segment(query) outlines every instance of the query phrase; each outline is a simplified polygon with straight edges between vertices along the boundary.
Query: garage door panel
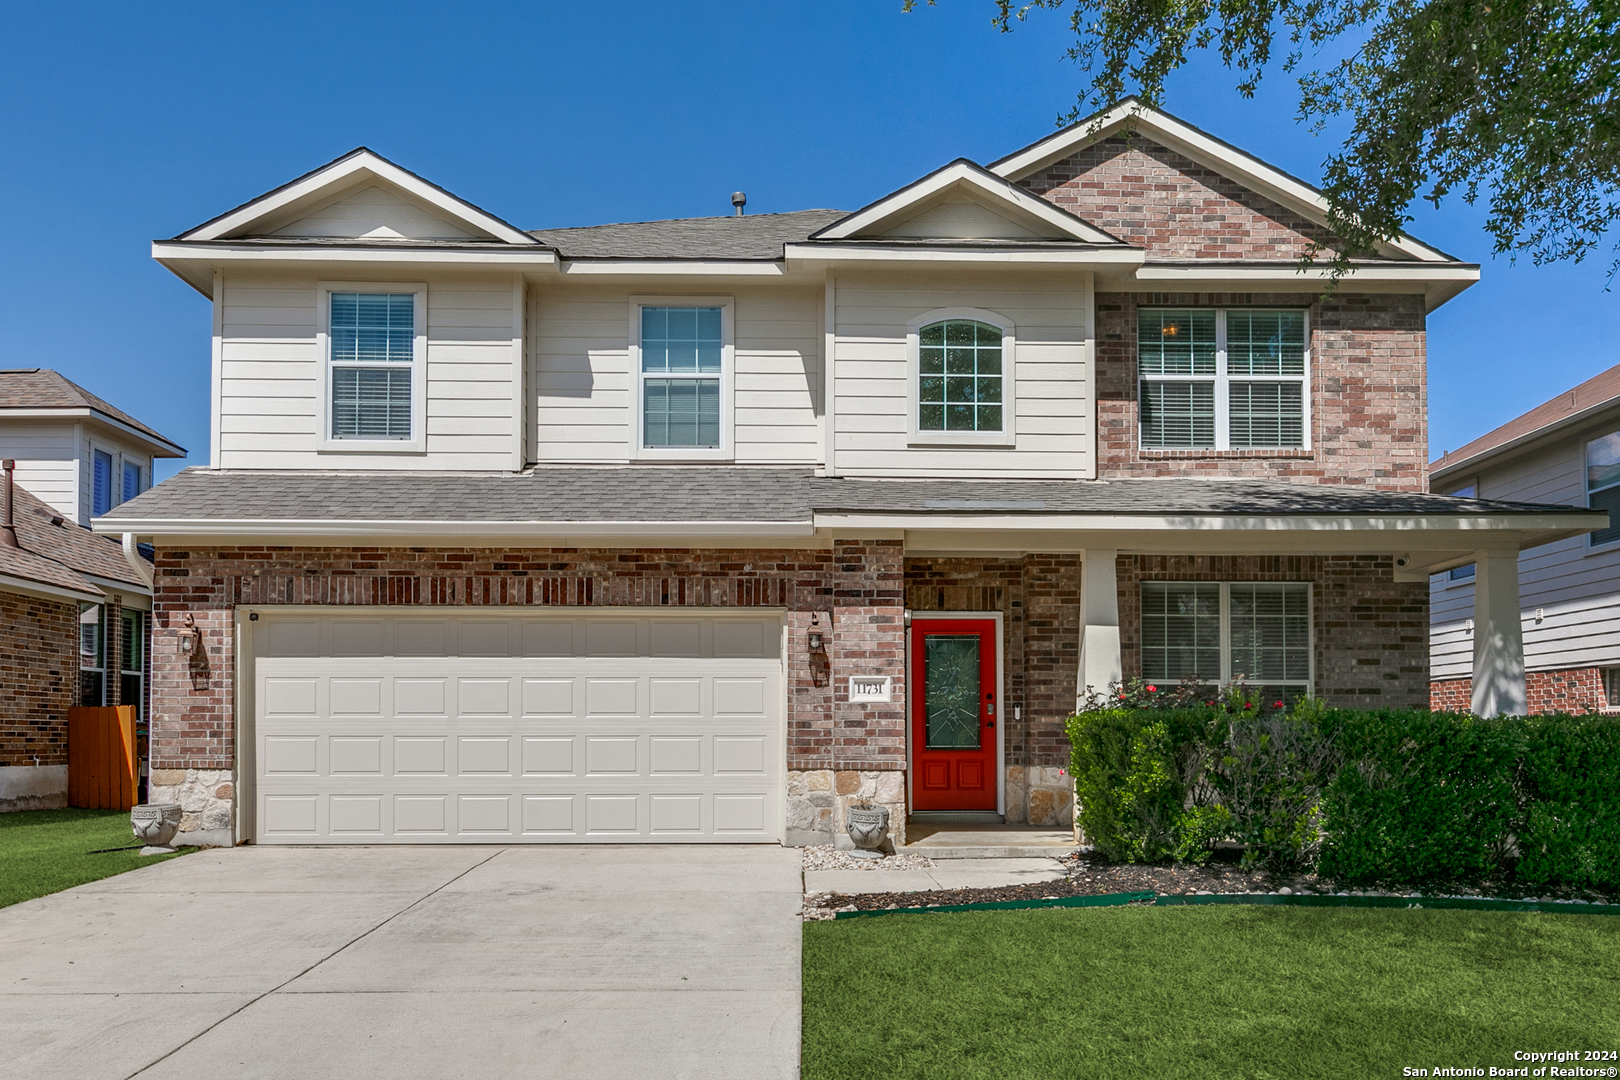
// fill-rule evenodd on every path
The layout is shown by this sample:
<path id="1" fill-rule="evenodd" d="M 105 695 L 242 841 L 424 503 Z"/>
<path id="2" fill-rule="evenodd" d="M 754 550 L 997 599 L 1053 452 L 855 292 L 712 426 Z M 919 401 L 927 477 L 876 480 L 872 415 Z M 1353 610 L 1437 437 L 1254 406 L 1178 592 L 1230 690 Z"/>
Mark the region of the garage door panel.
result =
<path id="1" fill-rule="evenodd" d="M 310 655 L 306 644 L 280 634 L 276 656 L 255 648 L 259 837 L 264 842 L 440 843 L 526 840 L 536 842 L 666 842 L 775 840 L 779 837 L 785 729 L 779 651 L 780 624 L 769 619 L 593 617 L 404 617 L 308 619 L 293 620 L 325 650 L 342 641 L 344 655 Z M 580 655 L 587 647 L 613 651 L 613 655 Z M 384 656 L 366 652 L 380 641 Z"/>

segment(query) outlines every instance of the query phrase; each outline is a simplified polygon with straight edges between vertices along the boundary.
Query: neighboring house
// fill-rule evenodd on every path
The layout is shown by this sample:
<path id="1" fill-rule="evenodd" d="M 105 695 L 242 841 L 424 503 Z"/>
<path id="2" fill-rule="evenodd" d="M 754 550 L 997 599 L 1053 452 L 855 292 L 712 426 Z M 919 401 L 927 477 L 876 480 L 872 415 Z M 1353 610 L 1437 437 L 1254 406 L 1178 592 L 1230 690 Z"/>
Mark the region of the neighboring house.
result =
<path id="1" fill-rule="evenodd" d="M 1519 557 L 1518 574 L 1529 710 L 1538 713 L 1576 713 L 1620 709 L 1620 525 L 1544 545 Z M 1561 504 L 1612 512 L 1620 508 L 1620 366 L 1613 367 L 1431 463 L 1431 490 L 1461 496 Z M 1434 576 L 1431 585 L 1431 702 L 1434 709 L 1467 709 L 1470 698 L 1473 655 L 1475 568 L 1471 563 Z"/>
<path id="2" fill-rule="evenodd" d="M 48 368 L 0 369 L 0 456 L 17 461 L 16 481 L 68 519 L 82 525 L 152 486 L 154 458 L 184 458 L 185 450 L 139 421 Z"/>
<path id="3" fill-rule="evenodd" d="M 1175 118 L 1128 103 L 984 166 L 959 159 L 852 214 L 830 209 L 525 232 L 362 148 L 154 248 L 154 257 L 213 303 L 212 457 L 98 519 L 95 528 L 156 545 L 153 796 L 183 802 L 192 840 L 280 843 L 832 841 L 852 799 L 887 804 L 903 837 L 909 812 L 1052 824 L 1070 819 L 1064 720 L 1087 691 L 1124 676 L 1249 678 L 1281 696 L 1311 691 L 1338 705 L 1421 705 L 1428 700 L 1428 573 L 1478 559 L 1501 580 L 1520 550 L 1607 527 L 1607 516 L 1578 508 L 1450 498 L 1427 493 L 1425 315 L 1476 280 L 1478 270 L 1406 236 L 1367 256 L 1325 299 L 1326 271 L 1300 271 L 1299 258 L 1328 236 L 1319 192 Z M 1523 707 L 1517 603 L 1482 590 L 1482 712 Z"/>
<path id="4" fill-rule="evenodd" d="M 77 578 L 37 580 L 19 571 L 29 591 L 10 593 L 0 628 L 0 663 L 10 692 L 0 713 L 0 810 L 66 804 L 66 709 L 73 705 L 136 705 L 138 738 L 145 740 L 151 603 L 150 558 L 131 547 L 132 564 L 120 549 L 119 539 L 95 536 L 86 529 L 92 518 L 151 487 L 153 459 L 185 456 L 182 447 L 49 368 L 0 369 L 0 458 L 15 461 L 16 512 L 22 549 L 9 555 L 39 570 L 39 558 L 69 569 Z M 39 593 L 43 583 L 77 596 Z M 65 632 L 57 625 L 66 612 L 72 615 Z"/>
<path id="5" fill-rule="evenodd" d="M 15 483 L 10 493 L 11 528 L 0 518 L 0 686 L 0 811 L 53 808 L 67 805 L 68 708 L 82 703 L 143 705 L 148 674 L 147 619 L 151 604 L 151 565 L 137 553 L 131 563 L 117 540 L 95 535 Z M 12 469 L 0 482 L 11 484 Z"/>

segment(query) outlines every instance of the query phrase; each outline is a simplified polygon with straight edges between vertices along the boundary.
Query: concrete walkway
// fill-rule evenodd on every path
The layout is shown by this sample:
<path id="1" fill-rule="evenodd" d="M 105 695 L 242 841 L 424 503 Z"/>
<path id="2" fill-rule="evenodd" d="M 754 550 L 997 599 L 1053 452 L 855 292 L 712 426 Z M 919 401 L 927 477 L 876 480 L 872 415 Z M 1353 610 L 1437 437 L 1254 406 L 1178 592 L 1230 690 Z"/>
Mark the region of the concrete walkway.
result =
<path id="1" fill-rule="evenodd" d="M 940 889 L 983 888 L 1057 880 L 1065 876 L 1061 864 L 1054 858 L 971 858 L 937 862 L 931 869 L 913 870 L 822 870 L 804 872 L 805 893 L 821 892 L 858 893 L 931 891 Z"/>
<path id="2" fill-rule="evenodd" d="M 0 1026 L 6 1034 L 0 1077 L 32 1080 L 310 1078 L 760 1078 L 797 1077 L 800 1027 L 800 855 L 783 847 L 633 846 L 246 848 L 202 852 L 0 911 Z"/>

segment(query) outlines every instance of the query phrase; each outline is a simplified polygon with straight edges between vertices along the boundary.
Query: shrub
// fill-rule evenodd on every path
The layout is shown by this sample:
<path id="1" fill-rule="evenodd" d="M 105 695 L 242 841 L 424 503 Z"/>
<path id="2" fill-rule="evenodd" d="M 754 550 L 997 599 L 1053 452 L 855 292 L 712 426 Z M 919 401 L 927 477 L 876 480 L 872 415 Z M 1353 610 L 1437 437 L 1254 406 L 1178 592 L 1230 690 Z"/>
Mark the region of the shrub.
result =
<path id="1" fill-rule="evenodd" d="M 1224 828 L 1221 810 L 1193 804 L 1188 795 L 1201 780 L 1207 742 L 1207 729 L 1218 713 L 1211 707 L 1168 710 L 1097 708 L 1072 716 L 1067 723 L 1080 829 L 1105 857 L 1118 862 L 1201 861 Z"/>
<path id="2" fill-rule="evenodd" d="M 1520 857 L 1515 875 L 1526 886 L 1565 884 L 1577 887 L 1620 889 L 1620 717 L 1531 717 L 1523 721 L 1524 748 L 1520 774 L 1522 817 L 1517 833 Z"/>
<path id="3" fill-rule="evenodd" d="M 1323 875 L 1343 881 L 1425 886 L 1478 884 L 1502 872 L 1518 810 L 1513 781 L 1523 744 L 1523 722 L 1514 719 L 1482 720 L 1468 715 L 1435 713 L 1414 709 L 1365 712 L 1333 711 L 1324 716 L 1324 727 L 1344 754 L 1344 763 L 1323 793 L 1324 840 L 1318 869 Z"/>
<path id="4" fill-rule="evenodd" d="M 1229 712 L 1214 725 L 1207 779 L 1227 817 L 1224 838 L 1244 844 L 1243 864 L 1281 870 L 1302 868 L 1314 862 L 1321 844 L 1320 805 L 1323 788 L 1336 774 L 1342 761 L 1332 736 L 1321 727 L 1327 711 L 1317 701 L 1306 698 L 1289 710 L 1260 716 Z"/>

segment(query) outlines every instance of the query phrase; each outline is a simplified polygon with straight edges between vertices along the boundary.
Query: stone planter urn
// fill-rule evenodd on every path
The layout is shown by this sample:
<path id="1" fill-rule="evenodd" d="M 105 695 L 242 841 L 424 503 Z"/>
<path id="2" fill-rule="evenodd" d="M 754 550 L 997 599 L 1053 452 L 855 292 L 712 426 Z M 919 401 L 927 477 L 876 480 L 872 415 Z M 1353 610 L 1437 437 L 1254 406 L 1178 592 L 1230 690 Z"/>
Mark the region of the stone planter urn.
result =
<path id="1" fill-rule="evenodd" d="M 881 858 L 883 854 L 880 848 L 888 837 L 889 813 L 888 807 L 868 805 L 864 806 L 850 806 L 845 810 L 846 830 L 856 848 L 850 854 L 855 857 L 872 859 Z"/>
<path id="2" fill-rule="evenodd" d="M 131 809 L 131 823 L 134 836 L 145 845 L 141 854 L 151 853 L 154 849 L 167 852 L 173 850 L 170 845 L 181 824 L 182 807 L 178 803 L 140 804 Z"/>

